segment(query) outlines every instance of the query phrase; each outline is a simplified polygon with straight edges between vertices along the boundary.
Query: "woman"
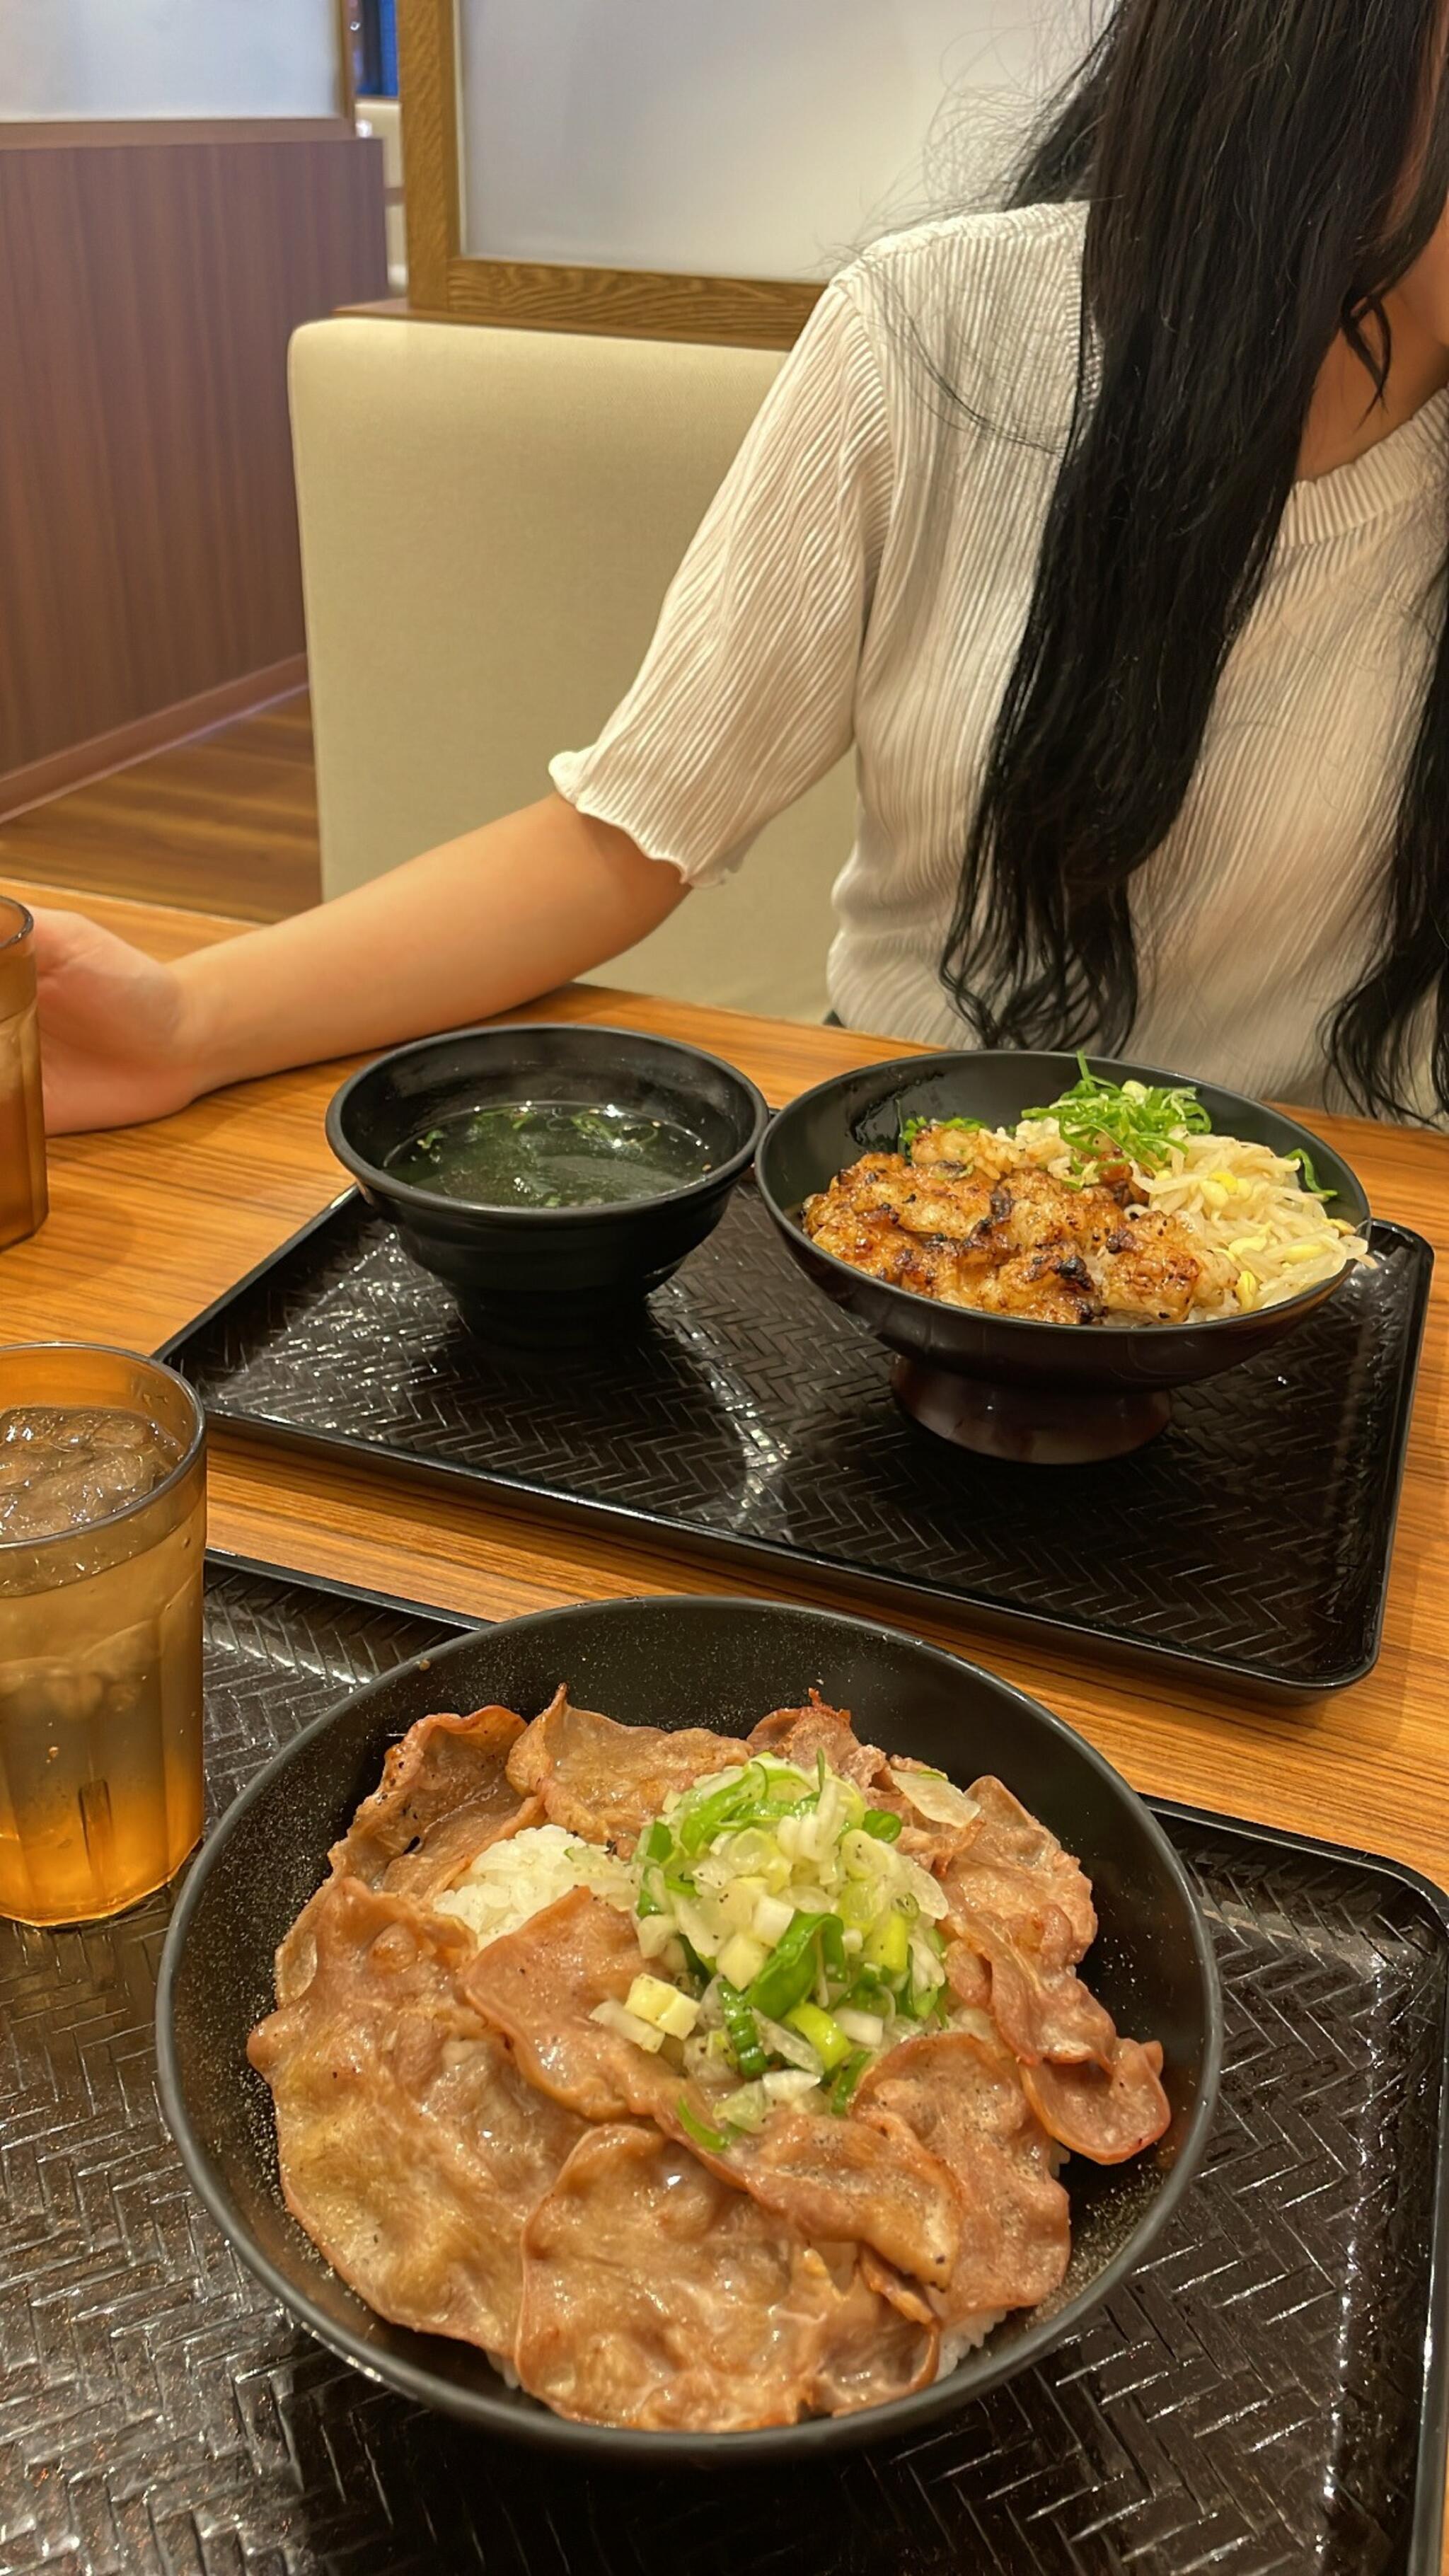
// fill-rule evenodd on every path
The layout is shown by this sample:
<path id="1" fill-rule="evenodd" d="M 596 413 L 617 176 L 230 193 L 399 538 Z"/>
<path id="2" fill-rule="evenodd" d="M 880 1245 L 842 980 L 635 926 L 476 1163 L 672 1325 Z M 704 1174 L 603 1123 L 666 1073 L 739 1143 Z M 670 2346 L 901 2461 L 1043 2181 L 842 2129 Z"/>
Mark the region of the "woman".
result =
<path id="1" fill-rule="evenodd" d="M 559 755 L 552 794 L 312 913 L 162 969 L 78 919 L 46 920 L 40 960 L 50 1119 L 56 1128 L 148 1118 L 233 1078 L 488 1017 L 611 957 L 740 860 L 759 827 L 856 742 L 860 838 L 838 887 L 830 991 L 845 1021 L 927 1041 L 1111 1048 L 1250 1090 L 1409 1118 L 1449 1113 L 1449 694 L 1441 585 L 1449 530 L 1449 156 L 1445 0 L 1123 0 L 1001 215 L 938 223 L 876 247 L 828 289 L 677 577 L 642 674 L 592 750 Z"/>

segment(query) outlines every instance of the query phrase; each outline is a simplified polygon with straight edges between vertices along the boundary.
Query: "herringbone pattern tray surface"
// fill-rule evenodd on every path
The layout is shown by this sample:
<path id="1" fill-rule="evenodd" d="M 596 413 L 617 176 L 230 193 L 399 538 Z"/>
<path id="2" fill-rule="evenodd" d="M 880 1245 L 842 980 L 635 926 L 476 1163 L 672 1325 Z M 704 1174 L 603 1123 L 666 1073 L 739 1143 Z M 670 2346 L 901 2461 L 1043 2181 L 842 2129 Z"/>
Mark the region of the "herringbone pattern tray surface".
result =
<path id="1" fill-rule="evenodd" d="M 1223 2110 L 1206 2173 L 1160 2255 L 1074 2342 L 916 2445 L 851 2456 L 823 2471 L 734 2481 L 572 2475 L 563 2463 L 492 2445 L 377 2389 L 310 2343 L 242 2272 L 186 2187 L 153 2098 L 152 1996 L 169 1904 L 158 1898 L 112 1926 L 48 1935 L 0 1925 L 0 2570 L 107 2576 L 700 2576 L 1222 2576 L 1439 2576 L 1431 2534 L 1410 2558 L 1415 2487 L 1442 2486 L 1442 2427 L 1425 2423 L 1424 2344 L 1445 2031 L 1446 1935 L 1423 1894 L 1399 1874 L 1181 1818 L 1171 1826 L 1209 1905 L 1226 1979 L 1230 2039 Z M 215 1812 L 278 1744 L 347 1689 L 439 1639 L 438 1624 L 250 1571 L 217 1570 L 209 1595 L 209 1755 Z"/>
<path id="2" fill-rule="evenodd" d="M 1166 1652 L 1300 1694 L 1353 1679 L 1375 1652 L 1431 1255 L 1415 1235 L 1378 1228 L 1379 1268 L 1358 1275 L 1281 1346 L 1205 1385 L 1179 1392 L 1168 1432 L 1133 1458 L 1085 1470 L 1029 1469 L 976 1460 L 917 1429 L 893 1402 L 886 1352 L 806 1281 L 784 1251 L 752 1186 L 738 1190 L 718 1231 L 652 1301 L 638 1330 L 574 1352 L 500 1353 L 466 1330 L 446 1290 L 405 1255 L 391 1230 L 351 1198 L 170 1348 L 213 1412 L 266 1429 L 652 1524 L 733 1553 L 807 1562 L 954 1603 L 1060 1626 L 1112 1649 Z"/>

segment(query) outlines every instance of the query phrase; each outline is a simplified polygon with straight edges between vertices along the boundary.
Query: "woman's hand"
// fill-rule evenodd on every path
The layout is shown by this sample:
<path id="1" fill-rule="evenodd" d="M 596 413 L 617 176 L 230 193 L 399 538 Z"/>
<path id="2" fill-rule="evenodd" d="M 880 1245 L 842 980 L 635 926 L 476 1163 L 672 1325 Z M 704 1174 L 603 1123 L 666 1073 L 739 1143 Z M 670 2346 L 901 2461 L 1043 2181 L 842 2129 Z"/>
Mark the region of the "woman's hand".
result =
<path id="1" fill-rule="evenodd" d="M 47 911 L 35 916 L 47 1125 L 52 1133 L 141 1122 L 178 1110 L 207 1089 L 288 1068 L 388 1046 L 515 1008 L 635 944 L 674 910 L 686 893 L 677 867 L 648 858 L 622 830 L 580 813 L 553 795 L 408 862 L 313 910 L 195 951 L 173 966 L 162 966 L 79 914 Z"/>
<path id="2" fill-rule="evenodd" d="M 39 909 L 34 915 L 46 1124 L 50 1134 L 124 1125 L 161 1117 L 187 1104 L 202 1085 L 188 1030 L 190 1016 L 183 984 L 174 967 L 160 964 L 79 913 Z"/>

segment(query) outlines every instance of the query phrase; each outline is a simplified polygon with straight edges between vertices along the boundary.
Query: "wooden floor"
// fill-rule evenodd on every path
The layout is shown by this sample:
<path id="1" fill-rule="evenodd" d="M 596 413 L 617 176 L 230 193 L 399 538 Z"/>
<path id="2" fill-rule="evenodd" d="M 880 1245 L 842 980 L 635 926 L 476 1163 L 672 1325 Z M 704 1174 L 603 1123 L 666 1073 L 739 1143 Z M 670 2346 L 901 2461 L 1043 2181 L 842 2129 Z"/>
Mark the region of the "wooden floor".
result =
<path id="1" fill-rule="evenodd" d="M 290 915 L 320 900 L 320 874 L 312 735 L 308 696 L 302 691 L 0 823 L 0 875 L 259 921 Z"/>

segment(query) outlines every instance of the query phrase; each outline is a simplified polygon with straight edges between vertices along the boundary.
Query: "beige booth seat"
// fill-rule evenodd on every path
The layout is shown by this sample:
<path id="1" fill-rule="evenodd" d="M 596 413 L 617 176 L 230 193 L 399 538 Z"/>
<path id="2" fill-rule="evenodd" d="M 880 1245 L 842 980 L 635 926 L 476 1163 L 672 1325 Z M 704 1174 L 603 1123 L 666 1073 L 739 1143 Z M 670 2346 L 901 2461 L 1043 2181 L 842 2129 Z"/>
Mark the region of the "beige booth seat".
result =
<path id="1" fill-rule="evenodd" d="M 550 754 L 589 742 L 638 667 L 668 580 L 780 362 L 775 353 L 346 316 L 303 327 L 291 344 L 291 396 L 317 761 L 324 892 L 331 896 L 444 839 L 544 793 Z M 831 887 L 850 850 L 854 827 L 853 777 L 845 761 L 761 836 L 743 869 L 723 887 L 694 892 L 659 931 L 597 977 L 697 1001 L 814 1020 L 825 1013 Z"/>

